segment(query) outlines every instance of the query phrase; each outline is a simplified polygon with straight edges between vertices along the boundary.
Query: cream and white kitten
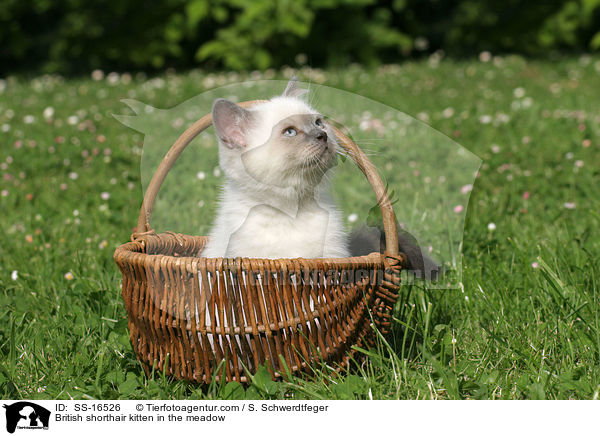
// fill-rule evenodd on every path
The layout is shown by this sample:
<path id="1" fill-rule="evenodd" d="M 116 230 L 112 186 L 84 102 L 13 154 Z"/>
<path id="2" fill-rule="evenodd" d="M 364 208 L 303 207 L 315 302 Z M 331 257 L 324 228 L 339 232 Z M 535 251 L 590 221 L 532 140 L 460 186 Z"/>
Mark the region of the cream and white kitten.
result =
<path id="1" fill-rule="evenodd" d="M 321 115 L 299 97 L 303 92 L 292 78 L 282 95 L 246 109 L 224 99 L 215 100 L 212 111 L 212 118 L 219 144 L 220 165 L 225 177 L 215 222 L 207 244 L 200 254 L 204 257 L 296 258 L 345 257 L 349 255 L 347 234 L 344 230 L 340 213 L 329 198 L 325 174 L 335 165 L 338 146 L 334 132 Z"/>

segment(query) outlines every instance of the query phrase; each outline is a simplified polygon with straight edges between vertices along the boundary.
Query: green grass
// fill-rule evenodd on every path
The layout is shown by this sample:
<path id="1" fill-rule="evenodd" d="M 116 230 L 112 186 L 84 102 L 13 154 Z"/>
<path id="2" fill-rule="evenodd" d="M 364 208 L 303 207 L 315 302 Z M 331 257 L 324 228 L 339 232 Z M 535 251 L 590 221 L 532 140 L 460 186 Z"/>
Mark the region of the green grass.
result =
<path id="1" fill-rule="evenodd" d="M 395 312 L 394 334 L 366 353 L 368 363 L 337 377 L 329 367 L 318 367 L 316 380 L 273 383 L 261 371 L 247 391 L 235 385 L 213 385 L 201 388 L 167 378 L 157 372 L 147 379 L 129 344 L 124 306 L 120 294 L 120 275 L 111 257 L 115 247 L 129 239 L 141 203 L 140 158 L 143 136 L 117 122 L 111 114 L 132 114 L 119 100 L 132 97 L 158 108 L 170 108 L 212 87 L 250 78 L 250 75 L 189 73 L 169 74 L 153 79 L 134 76 L 130 83 L 51 77 L 6 79 L 0 83 L 0 191 L 0 396 L 7 398 L 314 398 L 381 398 L 385 399 L 464 398 L 510 399 L 531 398 L 596 398 L 600 392 L 600 194 L 600 58 L 576 58 L 557 61 L 527 61 L 518 57 L 507 57 L 493 62 L 432 60 L 366 70 L 353 66 L 343 71 L 300 71 L 300 77 L 357 93 L 421 119 L 484 159 L 471 196 L 464 229 L 461 287 L 455 290 L 435 290 L 421 284 L 405 285 Z M 390 181 L 413 177 L 406 156 L 385 143 L 372 156 Z M 335 186 L 345 212 L 365 216 L 371 204 L 354 201 L 369 189 L 358 179 Z M 202 152 L 206 186 L 216 186 L 216 147 L 208 142 Z M 209 228 L 214 199 L 213 188 L 201 188 L 207 199 L 192 221 Z M 396 211 L 408 221 L 420 211 L 416 205 L 396 204 Z M 42 117 L 46 107 L 54 108 L 52 124 Z M 169 215 L 158 203 L 157 221 Z M 394 162 L 390 169 L 383 168 L 386 160 Z"/>

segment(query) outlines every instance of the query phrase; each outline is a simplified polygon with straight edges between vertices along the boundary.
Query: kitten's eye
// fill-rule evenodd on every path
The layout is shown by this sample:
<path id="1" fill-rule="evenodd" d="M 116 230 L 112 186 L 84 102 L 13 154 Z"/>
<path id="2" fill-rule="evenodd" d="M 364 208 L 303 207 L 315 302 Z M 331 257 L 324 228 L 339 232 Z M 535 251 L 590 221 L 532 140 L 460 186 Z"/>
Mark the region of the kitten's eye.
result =
<path id="1" fill-rule="evenodd" d="M 317 118 L 315 122 L 315 123 L 317 127 L 321 127 L 321 129 L 324 125 L 321 119 L 319 118 Z"/>
<path id="2" fill-rule="evenodd" d="M 292 137 L 297 135 L 297 131 L 296 129 L 292 127 L 288 127 L 283 131 L 284 136 Z"/>

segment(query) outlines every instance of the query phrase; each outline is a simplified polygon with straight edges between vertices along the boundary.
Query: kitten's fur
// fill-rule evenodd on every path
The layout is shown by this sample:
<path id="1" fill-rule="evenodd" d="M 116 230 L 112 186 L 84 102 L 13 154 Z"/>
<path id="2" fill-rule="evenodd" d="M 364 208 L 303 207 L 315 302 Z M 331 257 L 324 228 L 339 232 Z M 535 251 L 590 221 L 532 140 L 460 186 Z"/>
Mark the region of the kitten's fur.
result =
<path id="1" fill-rule="evenodd" d="M 299 97 L 301 91 L 292 78 L 283 95 L 245 109 L 223 99 L 215 100 L 212 111 L 213 122 L 219 142 L 220 165 L 226 176 L 214 226 L 201 256 L 214 257 L 295 258 L 345 257 L 349 255 L 347 236 L 343 228 L 341 215 L 327 195 L 328 185 L 323 176 L 335 163 L 338 144 L 333 131 L 320 114 Z"/>
<path id="2" fill-rule="evenodd" d="M 438 280 L 443 271 L 443 267 L 424 253 L 422 248 L 418 244 L 416 239 L 408 232 L 404 230 L 398 225 L 398 239 L 399 251 L 406 255 L 408 262 L 407 268 L 413 273 L 416 278 L 423 278 L 429 280 Z M 350 250 L 353 256 L 362 256 L 374 252 L 385 252 L 386 248 L 385 233 L 382 225 L 374 227 L 361 226 L 354 230 L 350 236 Z"/>

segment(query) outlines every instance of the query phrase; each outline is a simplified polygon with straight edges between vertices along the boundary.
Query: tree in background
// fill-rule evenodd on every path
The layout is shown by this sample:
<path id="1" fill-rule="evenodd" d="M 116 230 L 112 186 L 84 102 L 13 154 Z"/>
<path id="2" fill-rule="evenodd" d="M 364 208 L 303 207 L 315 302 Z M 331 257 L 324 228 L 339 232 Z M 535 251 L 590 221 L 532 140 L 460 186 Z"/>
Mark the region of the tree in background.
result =
<path id="1" fill-rule="evenodd" d="M 120 70 L 160 69 L 167 66 L 242 69 L 262 69 L 306 61 L 313 66 L 333 66 L 356 62 L 367 64 L 399 61 L 404 58 L 441 49 L 452 55 L 470 55 L 485 50 L 543 56 L 553 51 L 587 51 L 600 49 L 600 0 L 571 0 L 560 2 L 534 2 L 523 0 L 493 0 L 482 2 L 475 0 L 251 0 L 167 0 L 149 3 L 132 0 L 111 1 L 107 0 L 3 0 L 0 4 L 0 73 L 31 71 L 75 73 L 97 68 Z"/>

